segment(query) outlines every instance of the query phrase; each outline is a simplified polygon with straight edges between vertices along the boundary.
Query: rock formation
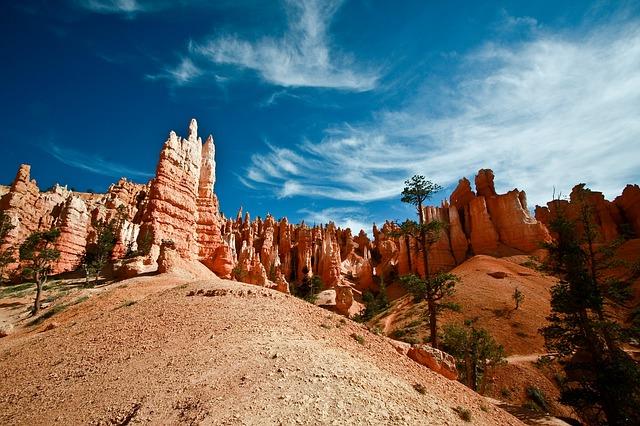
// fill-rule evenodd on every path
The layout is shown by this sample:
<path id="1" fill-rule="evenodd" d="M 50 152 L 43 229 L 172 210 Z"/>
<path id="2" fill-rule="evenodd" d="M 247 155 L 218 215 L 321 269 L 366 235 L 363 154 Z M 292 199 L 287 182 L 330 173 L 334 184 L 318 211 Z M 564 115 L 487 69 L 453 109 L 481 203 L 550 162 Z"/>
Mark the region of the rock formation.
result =
<path id="1" fill-rule="evenodd" d="M 337 311 L 354 313 L 363 291 L 376 291 L 380 280 L 390 283 L 400 275 L 425 272 L 419 245 L 413 238 L 396 234 L 398 224 L 389 222 L 373 227 L 372 239 L 362 230 L 340 229 L 332 223 L 310 227 L 305 224 L 290 224 L 286 218 L 278 220 L 269 215 L 252 219 L 248 212 L 239 211 L 235 219 L 225 218 L 219 211 L 219 204 L 215 192 L 215 144 L 211 135 L 204 144 L 198 134 L 197 121 L 191 120 L 186 139 L 171 131 L 161 150 L 155 177 L 147 184 L 138 184 L 122 179 L 110 186 L 106 194 L 90 194 L 71 191 L 59 185 L 42 193 L 30 175 L 30 166 L 21 165 L 11 187 L 0 187 L 0 206 L 15 226 L 6 238 L 5 247 L 17 247 L 32 231 L 59 228 L 62 234 L 56 246 L 62 254 L 54 272 L 68 271 L 77 268 L 86 246 L 96 239 L 93 223 L 118 219 L 119 235 L 113 254 L 115 276 L 126 277 L 158 271 L 180 270 L 192 276 L 202 276 L 202 265 L 221 277 L 234 279 L 287 292 L 314 276 L 320 277 L 325 287 L 335 292 Z M 578 197 L 588 197 L 603 240 L 609 241 L 623 234 L 640 235 L 640 187 L 630 184 L 614 202 L 606 201 L 601 193 L 583 191 L 583 186 L 576 186 L 569 201 L 554 201 L 536 209 L 536 219 L 529 214 L 525 192 L 516 189 L 499 195 L 494 188 L 494 172 L 484 168 L 475 177 L 475 193 L 467 178 L 462 178 L 448 200 L 440 206 L 425 206 L 422 214 L 426 221 L 438 220 L 446 225 L 437 241 L 429 248 L 430 272 L 448 271 L 474 255 L 484 254 L 496 256 L 533 253 L 551 237 L 545 226 L 555 209 L 563 207 L 576 216 Z"/>
<path id="2" fill-rule="evenodd" d="M 73 270 L 80 264 L 81 258 L 87 243 L 90 221 L 89 214 L 85 203 L 81 198 L 72 195 L 67 199 L 60 215 L 60 236 L 56 242 L 56 247 L 60 252 L 60 258 L 57 264 L 58 270 Z"/>
<path id="3" fill-rule="evenodd" d="M 150 258 L 155 262 L 159 254 L 159 250 L 162 240 L 170 240 L 174 242 L 176 250 L 184 259 L 192 260 L 197 258 L 199 252 L 197 241 L 197 203 L 202 155 L 202 142 L 197 133 L 197 122 L 193 119 L 190 124 L 187 138 L 178 137 L 175 132 L 171 132 L 161 151 L 155 178 L 151 181 L 148 204 L 144 214 L 140 235 L 151 234 Z"/>
<path id="4" fill-rule="evenodd" d="M 630 238 L 640 238 L 640 187 L 636 185 L 627 185 L 622 194 L 613 201 L 606 200 L 601 192 L 593 191 L 586 188 L 584 184 L 579 184 L 573 188 L 568 200 L 564 199 L 559 199 L 548 202 L 546 207 L 536 206 L 535 215 L 539 221 L 548 225 L 556 213 L 563 212 L 569 219 L 577 221 L 578 231 L 582 232 L 579 218 L 586 213 L 596 230 L 596 243 L 609 243 L 621 237 Z"/>
<path id="5" fill-rule="evenodd" d="M 434 348 L 427 344 L 412 344 L 405 342 L 389 339 L 389 342 L 397 352 L 407 356 L 416 362 L 451 380 L 458 380 L 458 374 L 455 359 L 452 355 Z"/>
<path id="6" fill-rule="evenodd" d="M 450 270 L 471 256 L 479 254 L 498 256 L 521 253 L 532 253 L 540 248 L 541 242 L 549 241 L 550 236 L 545 226 L 530 215 L 526 202 L 525 192 L 516 189 L 502 195 L 495 192 L 494 177 L 492 170 L 480 170 L 475 180 L 477 193 L 473 192 L 469 180 L 463 177 L 451 195 L 449 202 L 444 202 L 440 207 L 428 206 L 424 207 L 423 216 L 427 222 L 437 220 L 445 223 L 445 228 L 441 233 L 440 237 L 429 249 L 430 273 Z M 410 237 L 391 238 L 397 225 L 387 221 L 379 232 L 375 227 L 373 248 L 378 259 L 375 266 L 376 275 L 390 277 L 412 273 L 423 274 L 424 268 L 419 244 Z"/>
<path id="7" fill-rule="evenodd" d="M 636 185 L 627 185 L 620 196 L 615 199 L 614 203 L 620 210 L 624 223 L 628 224 L 636 237 L 640 237 L 640 186 Z"/>

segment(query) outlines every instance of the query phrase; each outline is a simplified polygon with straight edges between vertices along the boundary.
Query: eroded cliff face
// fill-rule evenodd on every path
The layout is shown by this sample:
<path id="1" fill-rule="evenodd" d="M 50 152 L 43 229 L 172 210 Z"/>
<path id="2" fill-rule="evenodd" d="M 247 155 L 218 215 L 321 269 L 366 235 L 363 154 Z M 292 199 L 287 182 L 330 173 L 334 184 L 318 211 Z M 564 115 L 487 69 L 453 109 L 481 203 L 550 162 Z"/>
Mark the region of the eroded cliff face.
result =
<path id="1" fill-rule="evenodd" d="M 197 220 L 197 203 L 202 155 L 202 142 L 197 133 L 197 122 L 193 119 L 190 124 L 187 138 L 182 138 L 172 131 L 162 149 L 156 171 L 156 177 L 151 181 L 148 204 L 145 210 L 139 240 L 143 236 L 151 235 L 150 257 L 154 263 L 159 255 L 159 249 L 163 240 L 172 241 L 178 254 L 183 258 L 189 260 L 196 259 L 198 255 L 197 232 L 196 226 Z"/>
<path id="2" fill-rule="evenodd" d="M 532 253 L 540 249 L 540 244 L 551 239 L 546 227 L 530 215 L 526 202 L 525 192 L 515 189 L 505 194 L 497 194 L 494 185 L 494 176 L 491 170 L 485 169 L 479 171 L 475 179 L 477 193 L 473 191 L 469 179 L 463 178 L 452 193 L 449 202 L 444 202 L 440 207 L 430 206 L 424 207 L 423 216 L 427 222 L 434 220 L 442 221 L 445 225 L 438 239 L 429 249 L 429 273 L 435 273 L 450 270 L 470 257 L 479 254 L 498 256 L 527 253 Z M 381 232 L 374 228 L 374 240 L 373 249 L 378 260 L 374 267 L 378 276 L 402 275 L 410 273 L 424 274 L 423 257 L 418 243 L 409 237 L 391 238 L 397 226 L 389 221 L 383 225 Z"/>
<path id="3" fill-rule="evenodd" d="M 583 232 L 579 219 L 585 214 L 589 216 L 592 223 L 595 227 L 595 238 L 597 243 L 609 243 L 621 237 L 640 237 L 640 187 L 636 185 L 627 185 L 622 194 L 612 201 L 606 200 L 603 194 L 586 188 L 584 184 L 579 184 L 573 188 L 568 200 L 564 199 L 553 200 L 547 203 L 547 206 L 536 206 L 535 215 L 539 221 L 548 225 L 556 213 L 562 212 L 570 219 L 576 221 L 579 232 Z"/>
<path id="4" fill-rule="evenodd" d="M 87 245 L 95 241 L 96 233 L 93 224 L 100 220 L 119 219 L 119 236 L 114 253 L 116 275 L 126 277 L 157 270 L 161 247 L 170 247 L 162 259 L 164 265 L 202 264 L 221 277 L 234 279 L 287 292 L 314 276 L 319 276 L 326 288 L 335 289 L 340 311 L 353 312 L 351 304 L 366 290 L 376 290 L 381 278 L 390 283 L 397 276 L 411 273 L 424 274 L 424 264 L 420 246 L 413 238 L 396 235 L 397 225 L 388 221 L 379 228 L 374 225 L 371 237 L 362 230 L 340 229 L 332 223 L 310 227 L 305 224 L 292 224 L 285 218 L 278 220 L 270 216 L 252 219 L 248 212 L 239 211 L 236 219 L 226 218 L 219 212 L 219 204 L 215 192 L 215 145 L 212 135 L 203 143 L 198 134 L 198 123 L 192 119 L 185 139 L 171 131 L 161 150 L 155 176 L 148 184 L 136 184 L 123 178 L 109 188 L 105 195 L 74 192 L 58 185 L 48 192 L 40 192 L 28 165 L 21 165 L 12 184 L 0 192 L 0 209 L 4 210 L 15 226 L 8 235 L 5 246 L 17 247 L 32 231 L 59 228 L 62 234 L 56 246 L 62 254 L 54 272 L 70 271 L 77 268 Z M 448 271 L 475 254 L 498 256 L 534 252 L 551 237 L 545 225 L 554 209 L 564 206 L 575 213 L 575 200 L 581 192 L 576 187 L 569 201 L 552 201 L 546 208 L 536 208 L 536 219 L 529 214 L 525 192 L 515 189 L 504 194 L 496 194 L 493 171 L 484 168 L 475 177 L 475 193 L 467 178 L 462 178 L 448 200 L 440 206 L 425 206 L 422 214 L 426 221 L 439 220 L 446 224 L 436 242 L 429 249 L 429 273 Z M 615 201 L 609 202 L 598 192 L 588 193 L 602 237 L 608 241 L 628 231 L 640 236 L 640 187 L 630 184 Z M 186 272 L 200 271 L 197 267 Z"/>

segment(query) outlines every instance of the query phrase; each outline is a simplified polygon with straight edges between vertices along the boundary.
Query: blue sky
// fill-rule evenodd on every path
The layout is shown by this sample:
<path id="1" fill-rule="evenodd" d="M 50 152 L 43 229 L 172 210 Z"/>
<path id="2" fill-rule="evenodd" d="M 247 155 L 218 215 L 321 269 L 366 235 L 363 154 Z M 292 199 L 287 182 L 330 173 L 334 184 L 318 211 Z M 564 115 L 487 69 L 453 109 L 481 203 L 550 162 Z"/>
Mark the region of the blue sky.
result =
<path id="1" fill-rule="evenodd" d="M 1 94 L 0 182 L 10 183 L 20 163 L 32 163 L 32 175 L 43 189 L 57 182 L 77 188 L 103 191 L 122 175 L 143 183 L 153 175 L 161 146 L 172 128 L 184 136 L 190 118 L 197 117 L 202 138 L 212 132 L 216 141 L 217 191 L 224 214 L 233 216 L 241 205 L 255 216 L 287 216 L 291 221 L 328 222 L 357 227 L 413 215 L 398 199 L 405 179 L 418 172 L 446 187 L 433 202 L 446 198 L 461 176 L 472 178 L 479 168 L 493 168 L 499 192 L 516 187 L 527 191 L 530 206 L 548 201 L 554 190 L 567 194 L 575 183 L 583 182 L 613 198 L 627 183 L 640 183 L 640 8 L 637 2 L 578 1 L 492 2 L 462 1 L 248 1 L 91 0 L 23 1 L 0 5 Z"/>

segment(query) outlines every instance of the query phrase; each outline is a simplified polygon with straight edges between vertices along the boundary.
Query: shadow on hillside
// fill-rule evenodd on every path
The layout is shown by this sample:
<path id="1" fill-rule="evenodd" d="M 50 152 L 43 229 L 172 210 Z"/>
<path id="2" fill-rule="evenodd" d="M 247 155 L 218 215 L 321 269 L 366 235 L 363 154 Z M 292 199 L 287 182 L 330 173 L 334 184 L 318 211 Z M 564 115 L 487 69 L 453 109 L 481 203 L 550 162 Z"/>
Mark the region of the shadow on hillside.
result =
<path id="1" fill-rule="evenodd" d="M 559 426 L 561 425 L 580 426 L 583 424 L 576 419 L 564 417 L 555 417 L 545 413 L 532 411 L 520 406 L 505 403 L 501 403 L 497 405 L 524 423 L 531 425 L 555 425 Z"/>

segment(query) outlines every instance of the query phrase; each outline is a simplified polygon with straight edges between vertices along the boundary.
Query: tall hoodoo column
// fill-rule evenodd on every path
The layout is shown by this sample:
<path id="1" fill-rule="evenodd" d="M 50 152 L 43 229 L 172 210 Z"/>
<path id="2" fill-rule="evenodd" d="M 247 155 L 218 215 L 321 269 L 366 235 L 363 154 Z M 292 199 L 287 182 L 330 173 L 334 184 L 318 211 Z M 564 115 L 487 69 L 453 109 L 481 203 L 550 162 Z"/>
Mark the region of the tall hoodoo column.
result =
<path id="1" fill-rule="evenodd" d="M 210 134 L 202 148 L 200 173 L 198 185 L 198 194 L 196 202 L 197 208 L 197 231 L 198 259 L 215 272 L 222 276 L 226 275 L 226 266 L 223 270 L 216 270 L 216 251 L 223 243 L 220 229 L 221 227 L 221 219 L 219 213 L 218 201 L 214 192 L 215 178 L 215 147 L 213 138 Z"/>
<path id="2" fill-rule="evenodd" d="M 151 183 L 148 204 L 139 236 L 139 242 L 150 234 L 152 243 L 150 253 L 151 260 L 155 262 L 159 254 L 159 250 L 163 240 L 172 240 L 178 253 L 182 258 L 190 260 L 196 259 L 198 255 L 197 230 L 197 202 L 201 168 L 202 164 L 202 141 L 197 135 L 197 120 L 192 119 L 188 129 L 188 138 L 182 138 L 171 132 L 161 151 L 155 177 Z"/>

